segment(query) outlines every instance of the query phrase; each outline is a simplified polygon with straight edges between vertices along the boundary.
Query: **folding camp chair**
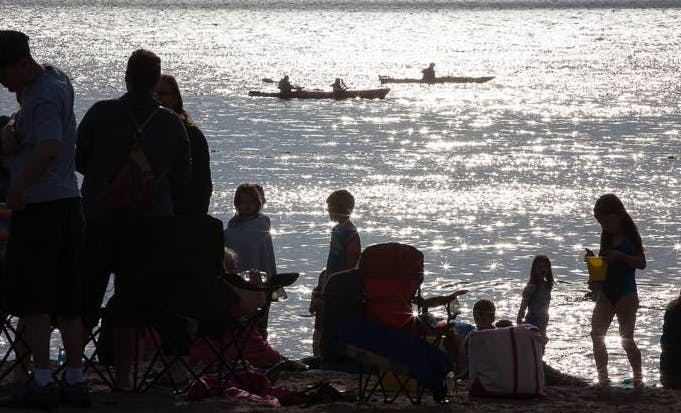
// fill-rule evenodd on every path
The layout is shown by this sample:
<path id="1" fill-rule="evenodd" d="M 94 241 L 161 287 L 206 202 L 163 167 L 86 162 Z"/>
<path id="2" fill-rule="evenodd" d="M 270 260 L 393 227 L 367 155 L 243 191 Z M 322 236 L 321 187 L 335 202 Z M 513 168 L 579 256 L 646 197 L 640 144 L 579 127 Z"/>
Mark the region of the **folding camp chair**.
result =
<path id="1" fill-rule="evenodd" d="M 19 368 L 24 369 L 28 374 L 28 364 L 30 361 L 30 352 L 29 347 L 22 335 L 18 317 L 0 311 L 0 342 L 3 347 L 6 347 L 5 353 L 0 360 L 0 382 L 6 377 L 15 369 Z M 15 356 L 12 358 L 12 353 Z"/>
<path id="2" fill-rule="evenodd" d="M 129 218 L 118 222 L 111 236 L 116 249 L 116 262 L 117 268 L 114 294 L 104 315 L 136 330 L 138 337 L 150 336 L 162 325 L 167 326 L 170 320 L 178 321 L 176 314 L 188 308 L 200 308 L 207 300 L 221 309 L 227 308 L 234 297 L 226 288 L 215 287 L 215 282 L 222 272 L 223 246 L 223 230 L 221 221 L 209 216 L 171 216 L 159 217 Z M 149 369 L 142 369 L 137 354 L 134 361 L 133 388 L 139 391 L 152 376 L 153 366 Z M 95 339 L 94 352 L 98 355 L 97 334 L 90 336 Z M 206 295 L 205 300 L 196 296 L 199 290 Z M 166 349 L 176 345 L 165 340 Z M 140 378 L 140 371 L 146 371 Z"/>
<path id="3" fill-rule="evenodd" d="M 224 278 L 223 263 L 224 247 L 222 222 L 212 217 L 173 216 L 149 219 L 135 224 L 135 240 L 127 246 L 128 261 L 137 268 L 126 273 L 137 273 L 136 287 L 145 289 L 143 309 L 136 332 L 149 338 L 152 346 L 152 357 L 145 369 L 140 368 L 138 354 L 133 367 L 133 388 L 138 391 L 145 391 L 161 377 L 166 376 L 172 389 L 178 392 L 186 391 L 204 373 L 211 370 L 227 375 L 234 373 L 235 369 L 247 367 L 239 337 L 255 327 L 257 318 L 262 316 L 265 306 L 250 314 L 239 318 L 232 316 L 231 309 L 238 299 L 233 290 Z M 190 347 L 197 341 L 204 341 L 216 361 L 196 370 L 180 355 L 188 353 Z M 271 278 L 261 290 L 269 293 L 295 281 L 297 274 L 280 275 Z M 185 386 L 173 380 L 170 369 L 178 364 L 190 375 L 189 385 Z M 231 346 L 236 352 L 235 360 L 227 360 L 223 355 Z"/>
<path id="4" fill-rule="evenodd" d="M 404 394 L 415 404 L 420 404 L 425 388 L 429 388 L 437 401 L 445 402 L 447 392 L 447 374 L 453 370 L 454 362 L 446 353 L 426 341 L 426 333 L 441 335 L 447 327 L 447 323 L 436 326 L 423 321 L 429 306 L 450 305 L 460 293 L 424 300 L 421 296 L 420 287 L 423 280 L 423 254 L 414 247 L 396 243 L 376 244 L 366 248 L 360 257 L 357 269 L 362 290 L 364 319 L 347 320 L 336 332 L 336 350 L 359 362 L 360 370 L 359 381 L 360 401 L 368 401 L 378 390 L 387 403 L 393 402 L 400 394 Z"/>

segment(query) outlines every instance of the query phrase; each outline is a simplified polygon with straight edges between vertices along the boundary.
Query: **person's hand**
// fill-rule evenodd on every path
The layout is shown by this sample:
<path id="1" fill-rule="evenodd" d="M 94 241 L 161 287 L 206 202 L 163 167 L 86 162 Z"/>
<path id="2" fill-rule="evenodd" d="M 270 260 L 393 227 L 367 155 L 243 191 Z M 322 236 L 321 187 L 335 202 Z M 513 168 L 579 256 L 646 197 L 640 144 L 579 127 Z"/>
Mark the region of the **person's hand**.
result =
<path id="1" fill-rule="evenodd" d="M 251 268 L 248 272 L 249 278 L 249 282 L 257 286 L 262 286 L 264 281 L 261 272 L 254 268 Z"/>
<path id="2" fill-rule="evenodd" d="M 625 255 L 621 251 L 614 249 L 609 249 L 605 251 L 604 251 L 602 255 L 603 255 L 607 262 L 617 262 L 622 261 L 622 260 Z"/>
<path id="3" fill-rule="evenodd" d="M 318 312 L 321 308 L 321 298 L 318 293 L 313 293 L 311 299 L 311 301 L 309 307 L 309 312 L 310 314 L 314 314 Z"/>
<path id="4" fill-rule="evenodd" d="M 24 190 L 21 189 L 13 185 L 9 189 L 6 196 L 6 201 L 7 205 L 11 210 L 16 211 L 22 211 L 24 208 Z"/>
<path id="5" fill-rule="evenodd" d="M 19 150 L 19 146 L 17 133 L 15 124 L 12 121 L 2 128 L 1 135 L 1 141 L 3 154 L 8 156 L 12 156 L 16 154 Z"/>
<path id="6" fill-rule="evenodd" d="M 595 255 L 593 251 L 587 248 L 585 248 L 586 254 L 585 252 L 584 261 L 586 262 L 588 257 L 594 257 Z"/>

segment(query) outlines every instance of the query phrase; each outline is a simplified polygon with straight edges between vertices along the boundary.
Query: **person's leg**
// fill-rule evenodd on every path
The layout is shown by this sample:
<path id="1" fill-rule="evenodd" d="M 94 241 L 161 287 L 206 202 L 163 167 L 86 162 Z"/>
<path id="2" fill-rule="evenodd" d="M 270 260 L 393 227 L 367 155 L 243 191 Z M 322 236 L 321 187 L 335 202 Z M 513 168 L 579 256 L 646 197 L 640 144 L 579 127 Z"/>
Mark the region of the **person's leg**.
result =
<path id="1" fill-rule="evenodd" d="M 30 350 L 26 345 L 25 338 L 25 323 L 23 319 L 19 318 L 16 329 L 18 335 L 15 338 L 14 348 L 16 360 L 21 361 L 15 368 L 12 379 L 15 384 L 25 383 L 28 379 L 30 370 L 31 372 L 30 359 L 31 355 Z"/>
<path id="2" fill-rule="evenodd" d="M 53 381 L 50 369 L 49 351 L 50 347 L 51 325 L 49 314 L 54 310 L 59 256 L 60 234 L 63 223 L 63 210 L 57 201 L 26 205 L 24 211 L 15 211 L 12 216 L 11 229 L 7 245 L 6 266 L 6 273 L 3 279 L 3 308 L 10 314 L 20 315 L 22 319 L 20 325 L 22 332 L 19 342 L 23 341 L 33 355 L 33 386 L 44 387 Z"/>
<path id="3" fill-rule="evenodd" d="M 25 328 L 24 339 L 31 350 L 33 355 L 33 367 L 34 379 L 39 386 L 45 386 L 53 381 L 50 368 L 50 362 L 49 353 L 50 347 L 51 325 L 49 315 L 44 313 L 35 313 L 33 314 L 25 314 L 22 318 Z"/>
<path id="4" fill-rule="evenodd" d="M 66 357 L 66 363 L 65 378 L 68 385 L 84 382 L 83 371 L 83 326 L 82 322 L 83 304 L 83 283 L 81 275 L 81 263 L 85 228 L 80 199 L 74 198 L 61 200 L 65 211 L 64 220 L 59 247 L 59 264 L 57 274 L 56 308 L 55 312 L 58 316 L 58 321 Z"/>
<path id="5" fill-rule="evenodd" d="M 635 386 L 642 384 L 641 353 L 635 342 L 633 337 L 635 328 L 636 316 L 639 304 L 638 295 L 635 293 L 623 297 L 618 301 L 615 307 L 619 325 L 619 331 L 622 342 L 622 346 L 626 353 L 633 372 Z"/>
<path id="6" fill-rule="evenodd" d="M 59 326 L 66 356 L 66 364 L 67 368 L 77 368 L 82 369 L 83 365 L 82 360 L 83 353 L 82 336 L 82 318 L 79 316 L 73 316 L 69 317 L 65 316 L 61 316 L 59 320 Z"/>
<path id="7" fill-rule="evenodd" d="M 114 327 L 114 347 L 115 359 L 116 379 L 119 390 L 131 390 L 133 386 L 132 375 L 132 368 L 136 350 L 140 355 L 139 348 L 139 342 L 137 342 L 137 332 L 135 328 L 116 323 Z"/>
<path id="8" fill-rule="evenodd" d="M 607 349 L 605 343 L 605 336 L 615 314 L 615 308 L 603 294 L 599 294 L 593 311 L 591 325 L 592 323 L 591 336 L 593 344 L 594 359 L 598 375 L 599 383 L 605 385 L 609 384 L 608 369 L 607 371 L 608 358 Z"/>
<path id="9" fill-rule="evenodd" d="M 112 235 L 108 225 L 101 222 L 87 222 L 83 251 L 81 257 L 82 289 L 83 308 L 82 312 L 83 326 L 83 343 L 87 344 L 89 332 L 99 324 L 102 306 L 113 268 L 113 246 L 110 239 Z"/>

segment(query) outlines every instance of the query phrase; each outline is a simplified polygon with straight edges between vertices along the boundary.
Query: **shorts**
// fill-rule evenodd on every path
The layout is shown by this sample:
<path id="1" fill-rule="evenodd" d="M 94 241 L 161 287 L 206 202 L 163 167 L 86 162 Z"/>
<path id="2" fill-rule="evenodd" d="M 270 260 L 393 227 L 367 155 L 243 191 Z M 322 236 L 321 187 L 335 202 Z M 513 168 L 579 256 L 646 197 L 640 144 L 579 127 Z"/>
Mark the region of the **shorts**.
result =
<path id="1" fill-rule="evenodd" d="M 80 263 L 84 233 L 84 221 L 80 197 L 57 200 L 26 205 L 23 211 L 13 211 L 11 220 L 9 237 L 7 245 L 6 270 L 2 290 L 2 305 L 5 311 L 18 316 L 26 314 L 49 314 L 53 316 L 80 316 L 82 311 L 82 284 Z"/>

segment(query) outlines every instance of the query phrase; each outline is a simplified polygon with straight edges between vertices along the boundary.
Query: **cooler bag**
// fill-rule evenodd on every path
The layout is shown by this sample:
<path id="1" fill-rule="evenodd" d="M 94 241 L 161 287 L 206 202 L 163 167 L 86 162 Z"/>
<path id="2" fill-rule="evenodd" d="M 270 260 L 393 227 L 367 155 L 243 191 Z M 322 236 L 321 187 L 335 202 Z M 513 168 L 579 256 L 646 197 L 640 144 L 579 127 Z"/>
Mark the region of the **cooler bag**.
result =
<path id="1" fill-rule="evenodd" d="M 544 375 L 542 361 L 543 352 L 540 333 L 536 327 L 527 325 L 521 326 L 471 332 L 468 338 L 469 371 L 470 383 L 470 394 L 474 396 L 516 396 L 529 397 L 543 395 L 544 387 Z"/>

